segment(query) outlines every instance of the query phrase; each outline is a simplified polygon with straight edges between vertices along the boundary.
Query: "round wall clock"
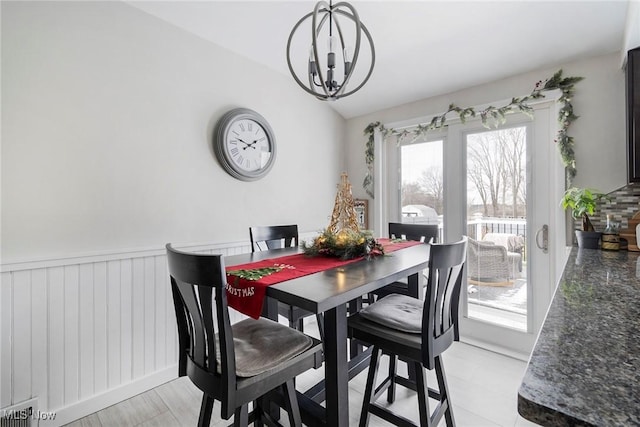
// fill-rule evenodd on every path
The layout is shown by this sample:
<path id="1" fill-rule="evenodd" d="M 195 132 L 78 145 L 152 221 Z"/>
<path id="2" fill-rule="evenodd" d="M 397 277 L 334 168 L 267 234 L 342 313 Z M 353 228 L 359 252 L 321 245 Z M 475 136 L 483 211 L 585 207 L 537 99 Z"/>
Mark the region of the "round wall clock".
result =
<path id="1" fill-rule="evenodd" d="M 217 123 L 214 136 L 214 150 L 221 165 L 231 176 L 244 181 L 251 181 L 259 179 L 266 175 L 274 164 L 276 153 L 276 142 L 272 129 L 264 117 L 252 110 L 244 108 L 237 108 L 226 113 Z"/>

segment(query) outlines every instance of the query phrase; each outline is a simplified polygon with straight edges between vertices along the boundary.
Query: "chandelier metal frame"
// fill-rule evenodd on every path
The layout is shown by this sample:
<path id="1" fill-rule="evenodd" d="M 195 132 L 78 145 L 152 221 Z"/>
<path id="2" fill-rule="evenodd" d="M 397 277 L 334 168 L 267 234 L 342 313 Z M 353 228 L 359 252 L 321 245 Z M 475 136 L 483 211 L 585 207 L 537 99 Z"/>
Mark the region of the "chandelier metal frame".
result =
<path id="1" fill-rule="evenodd" d="M 321 100 L 334 100 L 351 95 L 363 87 L 372 74 L 375 62 L 375 48 L 371 35 L 365 25 L 360 21 L 358 13 L 352 5 L 346 2 L 339 2 L 334 5 L 325 1 L 319 1 L 315 6 L 313 11 L 302 17 L 293 28 L 287 42 L 287 64 L 294 79 L 302 89 Z M 330 58 L 327 62 L 327 74 L 322 71 L 317 45 L 320 32 L 328 20 L 330 35 L 334 24 L 339 36 L 345 74 L 344 78 L 341 83 L 333 81 L 333 68 L 330 64 Z M 293 37 L 300 25 L 310 18 L 312 22 L 312 38 L 311 55 L 308 66 L 308 86 L 304 84 L 294 70 L 291 61 L 290 49 Z M 355 89 L 345 92 L 354 70 L 359 56 L 362 37 L 360 33 L 364 33 L 370 47 L 371 55 L 371 63 L 367 75 Z M 350 19 L 355 24 L 355 46 L 352 60 L 348 61 L 345 54 L 346 47 L 343 32 L 338 19 L 338 15 Z M 315 73 L 321 82 L 315 82 Z M 350 11 L 340 10 L 344 7 Z M 317 88 L 323 89 L 319 92 Z"/>

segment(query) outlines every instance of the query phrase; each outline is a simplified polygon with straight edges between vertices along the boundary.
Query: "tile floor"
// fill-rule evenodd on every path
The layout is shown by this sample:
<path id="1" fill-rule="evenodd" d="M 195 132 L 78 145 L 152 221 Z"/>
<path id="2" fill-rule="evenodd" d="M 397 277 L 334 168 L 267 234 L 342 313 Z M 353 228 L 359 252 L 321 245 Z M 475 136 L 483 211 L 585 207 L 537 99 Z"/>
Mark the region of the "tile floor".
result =
<path id="1" fill-rule="evenodd" d="M 463 343 L 457 342 L 444 353 L 444 363 L 452 400 L 456 424 L 461 427 L 520 427 L 536 425 L 520 417 L 517 412 L 517 392 L 526 366 L 525 362 Z M 150 427 L 155 426 L 196 426 L 202 393 L 185 377 L 177 379 L 69 424 L 73 427 L 130 426 Z M 357 426 L 366 380 L 366 370 L 350 381 L 350 425 Z M 418 411 L 415 395 L 402 387 L 398 387 L 396 401 L 393 406 L 412 419 L 418 421 Z M 314 384 L 322 376 L 323 370 L 310 370 L 298 379 L 297 387 L 304 390 Z M 222 420 L 219 415 L 219 406 L 215 405 L 211 426 L 228 426 L 233 420 Z M 372 415 L 369 425 L 373 427 L 386 426 L 390 424 Z M 435 376 L 429 372 L 429 384 L 435 384 Z M 446 425 L 443 419 L 439 426 Z M 386 356 L 381 363 L 386 363 Z M 379 399 L 384 402 L 384 396 Z"/>

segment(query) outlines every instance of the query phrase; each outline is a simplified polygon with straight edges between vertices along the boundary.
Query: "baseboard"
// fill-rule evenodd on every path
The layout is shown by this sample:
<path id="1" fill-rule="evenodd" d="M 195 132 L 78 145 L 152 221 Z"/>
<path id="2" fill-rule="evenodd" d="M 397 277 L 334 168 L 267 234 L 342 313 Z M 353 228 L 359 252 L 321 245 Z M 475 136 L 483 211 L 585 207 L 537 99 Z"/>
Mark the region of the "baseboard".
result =
<path id="1" fill-rule="evenodd" d="M 50 421 L 40 421 L 40 427 L 54 427 L 64 425 L 108 407 L 156 387 L 177 378 L 178 369 L 177 364 L 146 376 L 121 386 L 111 389 L 82 401 L 77 402 L 69 406 L 55 410 L 56 415 L 54 420 Z"/>
<path id="2" fill-rule="evenodd" d="M 500 354 L 511 357 L 515 359 L 523 361 L 528 362 L 529 358 L 529 354 L 522 353 L 508 348 L 467 337 L 461 337 L 460 342 Z"/>

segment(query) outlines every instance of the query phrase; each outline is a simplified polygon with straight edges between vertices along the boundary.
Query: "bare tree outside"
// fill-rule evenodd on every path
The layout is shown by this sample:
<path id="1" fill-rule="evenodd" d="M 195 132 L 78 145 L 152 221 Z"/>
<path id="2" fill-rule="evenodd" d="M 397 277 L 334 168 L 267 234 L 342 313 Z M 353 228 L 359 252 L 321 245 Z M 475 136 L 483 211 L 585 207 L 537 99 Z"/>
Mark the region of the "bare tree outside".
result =
<path id="1" fill-rule="evenodd" d="M 469 135 L 468 140 L 467 157 L 469 178 L 481 196 L 485 215 L 499 216 L 501 212 L 499 200 L 504 193 L 501 192 L 504 182 L 504 163 L 501 149 L 492 133 L 481 133 L 479 134 Z"/>
<path id="2" fill-rule="evenodd" d="M 497 133 L 497 137 L 498 143 L 501 147 L 501 151 L 505 167 L 504 168 L 505 189 L 510 188 L 511 204 L 511 216 L 516 218 L 520 214 L 518 207 L 524 205 L 526 201 L 525 168 L 526 154 L 526 134 L 524 126 L 515 128 L 509 128 Z"/>
<path id="3" fill-rule="evenodd" d="M 418 182 L 403 182 L 401 189 L 402 206 L 410 205 L 414 205 L 425 204 L 427 199 L 422 188 Z"/>
<path id="4" fill-rule="evenodd" d="M 523 126 L 469 135 L 467 151 L 468 187 L 479 195 L 483 216 L 512 217 L 524 216 L 524 208 L 526 197 L 525 175 L 526 149 L 526 130 Z"/>
<path id="5" fill-rule="evenodd" d="M 521 217 L 525 215 L 526 195 L 526 127 L 514 127 L 490 131 L 486 131 L 468 135 L 467 142 L 467 167 L 469 214 L 481 213 L 486 217 Z M 414 161 L 409 168 L 412 173 L 406 173 L 404 165 L 402 171 L 401 202 L 402 206 L 413 205 L 422 205 L 435 209 L 438 214 L 442 214 L 444 193 L 443 168 L 441 160 L 434 162 L 429 150 L 434 148 L 435 144 L 431 142 L 411 144 L 403 148 L 403 161 Z"/>
<path id="6" fill-rule="evenodd" d="M 420 186 L 428 197 L 429 205 L 435 209 L 440 215 L 443 211 L 444 193 L 443 172 L 442 167 L 432 166 L 422 171 L 422 172 L 418 182 Z"/>

